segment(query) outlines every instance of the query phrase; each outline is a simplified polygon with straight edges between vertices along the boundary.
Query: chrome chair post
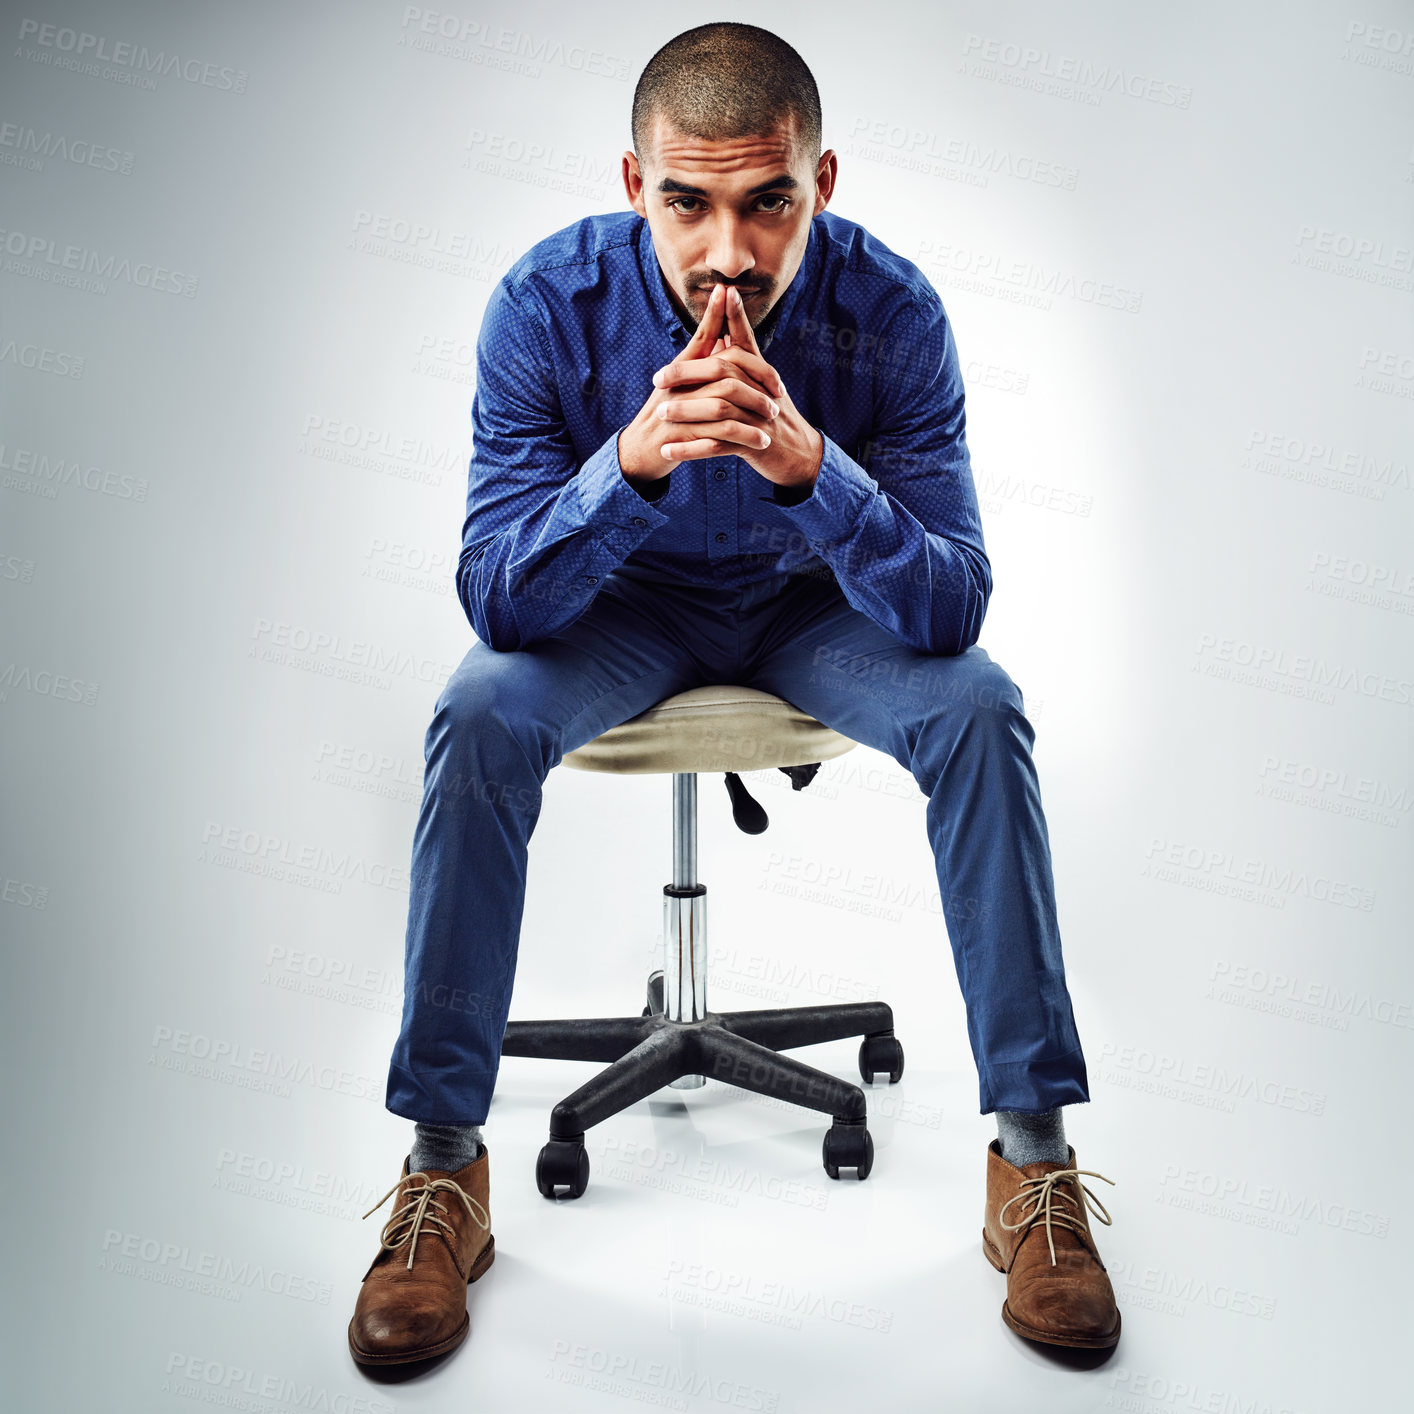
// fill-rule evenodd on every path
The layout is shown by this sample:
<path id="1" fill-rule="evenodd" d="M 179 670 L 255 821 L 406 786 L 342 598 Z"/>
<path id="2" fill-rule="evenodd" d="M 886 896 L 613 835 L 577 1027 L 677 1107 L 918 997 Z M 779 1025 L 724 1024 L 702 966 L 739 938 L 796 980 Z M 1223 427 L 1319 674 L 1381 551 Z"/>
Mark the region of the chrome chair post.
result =
<path id="1" fill-rule="evenodd" d="M 707 1013 L 706 990 L 707 950 L 706 913 L 706 888 L 697 881 L 697 774 L 682 772 L 673 774 L 673 883 L 664 889 L 664 1014 L 670 1021 L 689 1022 L 704 1020 Z M 706 1085 L 702 1075 L 686 1075 L 670 1082 L 671 1088 L 692 1089 Z"/>

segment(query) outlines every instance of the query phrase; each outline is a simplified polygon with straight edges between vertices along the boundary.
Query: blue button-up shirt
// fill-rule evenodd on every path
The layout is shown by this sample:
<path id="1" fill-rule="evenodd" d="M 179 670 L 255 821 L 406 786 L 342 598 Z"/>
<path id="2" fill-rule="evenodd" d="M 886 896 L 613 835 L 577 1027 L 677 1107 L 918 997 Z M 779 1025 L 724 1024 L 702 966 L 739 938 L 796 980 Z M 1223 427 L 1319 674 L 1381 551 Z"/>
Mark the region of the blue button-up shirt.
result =
<path id="1" fill-rule="evenodd" d="M 616 440 L 653 392 L 652 374 L 680 354 L 690 337 L 668 296 L 648 223 L 634 211 L 588 216 L 540 241 L 515 262 L 490 295 L 478 339 L 467 513 L 456 579 L 459 598 L 478 637 L 498 651 L 522 648 L 562 630 L 586 610 L 607 576 L 622 564 L 709 587 L 736 587 L 789 571 L 833 576 L 848 602 L 912 647 L 952 655 L 977 642 L 990 593 L 991 577 L 965 435 L 964 390 L 951 326 L 937 292 L 919 269 L 856 224 L 826 210 L 813 218 L 803 262 L 758 336 L 763 354 L 825 444 L 818 476 L 808 492 L 771 483 L 737 455 L 689 460 L 641 490 L 622 475 Z"/>

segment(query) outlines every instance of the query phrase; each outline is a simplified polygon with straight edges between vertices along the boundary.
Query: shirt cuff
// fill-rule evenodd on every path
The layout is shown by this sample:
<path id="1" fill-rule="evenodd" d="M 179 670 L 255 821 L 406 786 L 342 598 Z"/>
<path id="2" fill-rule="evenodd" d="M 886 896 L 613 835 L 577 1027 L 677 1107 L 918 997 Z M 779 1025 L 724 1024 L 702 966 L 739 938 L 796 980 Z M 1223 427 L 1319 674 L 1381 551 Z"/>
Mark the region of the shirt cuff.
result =
<path id="1" fill-rule="evenodd" d="M 880 491 L 878 483 L 828 436 L 821 431 L 824 446 L 819 471 L 809 494 L 802 495 L 802 489 L 774 485 L 771 499 L 799 526 L 808 542 L 828 544 L 845 538 L 860 523 L 868 504 Z"/>
<path id="2" fill-rule="evenodd" d="M 618 459 L 617 445 L 620 428 L 582 464 L 575 478 L 585 523 L 604 533 L 615 531 L 625 532 L 637 542 L 671 518 L 654 504 L 666 494 L 666 486 L 652 499 L 643 495 L 625 477 Z"/>
<path id="3" fill-rule="evenodd" d="M 662 499 L 671 488 L 671 471 L 654 482 L 644 483 L 629 480 L 629 483 L 639 496 L 651 503 Z"/>

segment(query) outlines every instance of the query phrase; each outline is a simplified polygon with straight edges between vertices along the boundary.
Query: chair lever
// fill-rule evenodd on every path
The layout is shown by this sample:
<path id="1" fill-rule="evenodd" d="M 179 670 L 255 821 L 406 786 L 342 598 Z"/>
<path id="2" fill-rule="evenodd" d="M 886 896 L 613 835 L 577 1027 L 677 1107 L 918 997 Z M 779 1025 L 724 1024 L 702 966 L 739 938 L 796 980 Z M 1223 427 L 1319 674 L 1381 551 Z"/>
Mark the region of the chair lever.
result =
<path id="1" fill-rule="evenodd" d="M 732 804 L 734 822 L 743 832 L 755 835 L 765 831 L 770 823 L 763 807 L 751 795 L 736 772 L 727 771 L 725 775 L 725 782 Z"/>
<path id="2" fill-rule="evenodd" d="M 799 791 L 809 785 L 820 769 L 821 763 L 817 762 L 808 764 L 777 768 L 791 778 L 793 791 Z"/>

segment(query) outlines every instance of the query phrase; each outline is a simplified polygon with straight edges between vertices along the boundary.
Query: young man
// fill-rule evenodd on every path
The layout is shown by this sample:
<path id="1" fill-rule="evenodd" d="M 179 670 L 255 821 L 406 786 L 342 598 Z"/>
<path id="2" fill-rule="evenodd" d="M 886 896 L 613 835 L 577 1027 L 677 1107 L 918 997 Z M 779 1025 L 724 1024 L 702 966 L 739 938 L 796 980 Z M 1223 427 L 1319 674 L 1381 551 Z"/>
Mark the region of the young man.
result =
<path id="1" fill-rule="evenodd" d="M 992 585 L 965 437 L 964 394 L 953 335 L 938 295 L 920 271 L 855 224 L 828 212 L 837 155 L 822 150 L 817 86 L 796 50 L 757 26 L 720 23 L 679 34 L 650 60 L 636 88 L 623 176 L 632 212 L 587 217 L 534 245 L 492 291 L 480 334 L 468 503 L 456 587 L 478 639 L 444 688 L 427 734 L 425 794 L 414 843 L 402 1026 L 390 1065 L 386 1108 L 415 1122 L 414 1141 L 348 1330 L 352 1355 L 362 1363 L 403 1363 L 453 1350 L 467 1335 L 466 1286 L 492 1263 L 487 1149 L 480 1139 L 500 1061 L 525 895 L 528 846 L 547 773 L 568 752 L 671 695 L 708 682 L 733 682 L 776 693 L 839 732 L 891 755 L 918 780 L 986 1114 L 996 1112 L 999 1136 L 987 1149 L 984 1255 L 1008 1277 L 1003 1319 L 1023 1337 L 1068 1346 L 1109 1347 L 1119 1339 L 1119 1313 L 1088 1222 L 1087 1199 L 1059 1107 L 1089 1100 L 1086 1070 L 1065 982 L 1046 829 L 1021 691 L 977 643 Z"/>

